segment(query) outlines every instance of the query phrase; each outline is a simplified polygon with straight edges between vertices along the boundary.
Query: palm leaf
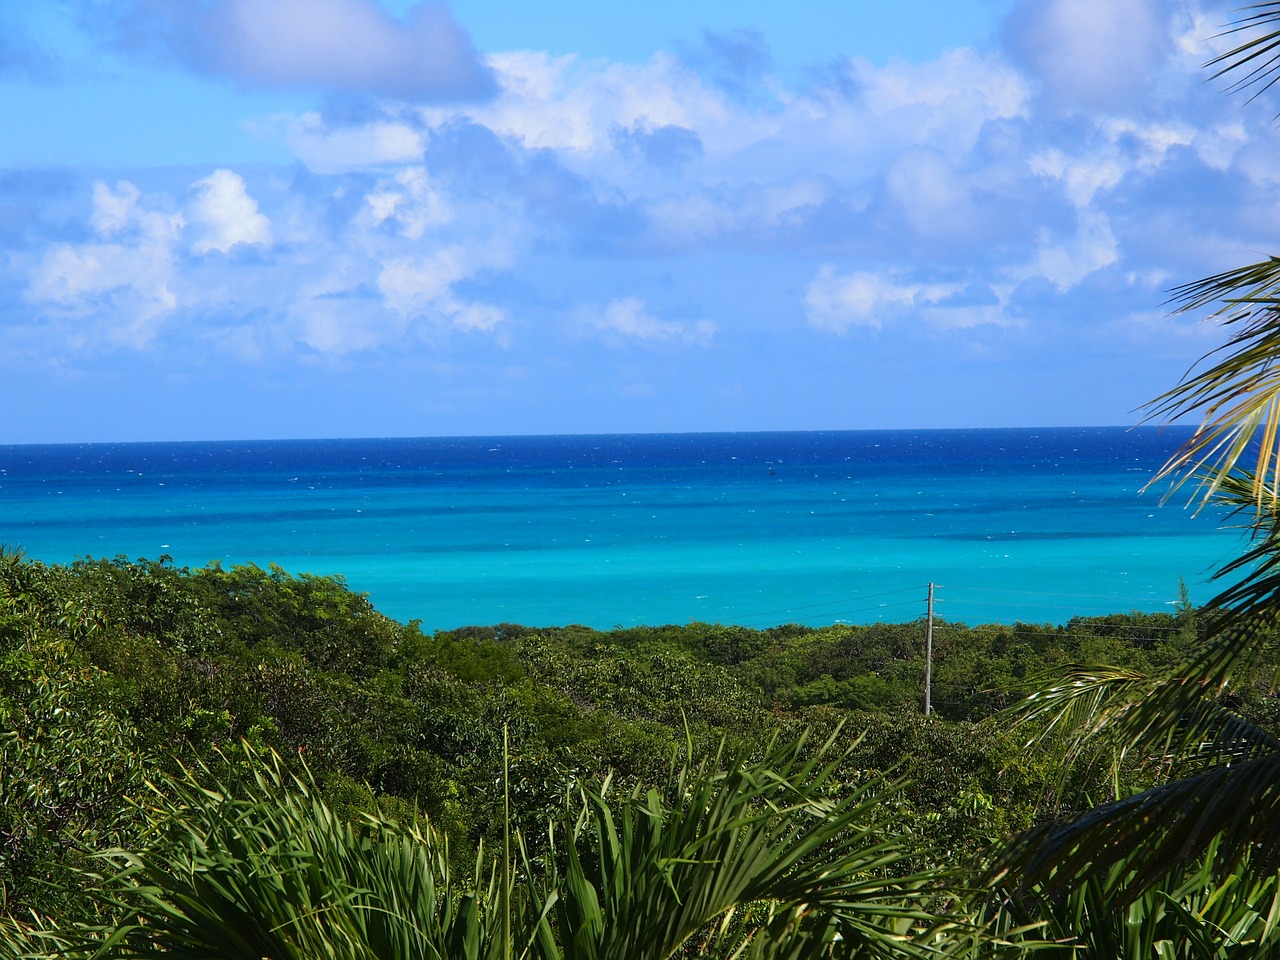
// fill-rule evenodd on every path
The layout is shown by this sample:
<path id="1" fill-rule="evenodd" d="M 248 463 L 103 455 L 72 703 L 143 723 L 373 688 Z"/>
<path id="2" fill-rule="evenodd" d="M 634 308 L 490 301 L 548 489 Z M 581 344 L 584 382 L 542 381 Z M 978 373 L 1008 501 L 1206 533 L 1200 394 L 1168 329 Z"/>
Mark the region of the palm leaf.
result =
<path id="1" fill-rule="evenodd" d="M 825 956 L 836 942 L 855 955 L 869 957 L 921 957 L 934 952 L 921 937 L 925 930 L 959 922 L 928 909 L 947 876 L 943 871 L 911 869 L 912 847 L 889 834 L 884 802 L 896 789 L 880 782 L 849 789 L 836 778 L 849 752 L 834 750 L 834 737 L 814 752 L 802 741 L 772 748 L 760 762 L 718 757 L 678 770 L 665 790 L 637 790 L 619 802 L 610 800 L 604 791 L 582 791 L 580 813 L 567 836 L 564 875 L 542 889 L 556 889 L 555 918 L 563 960 L 666 960 L 709 931 L 726 933 L 737 916 L 754 912 L 759 921 L 714 940 L 722 945 L 737 936 L 738 950 L 748 955 Z"/>
<path id="2" fill-rule="evenodd" d="M 999 881 L 1015 872 L 1022 886 L 1040 881 L 1049 892 L 1062 892 L 1084 881 L 1111 873 L 1113 882 L 1106 895 L 1120 902 L 1129 901 L 1171 874 L 1184 869 L 1213 848 L 1216 871 L 1225 876 L 1250 852 L 1262 864 L 1280 863 L 1280 754 L 1268 754 L 1237 764 L 1212 768 L 1197 775 L 1174 780 L 1133 796 L 1101 805 L 1069 823 L 1049 823 L 1023 836 L 1003 854 L 993 876 Z"/>
<path id="3" fill-rule="evenodd" d="M 1068 776 L 1071 766 L 1083 757 L 1105 753 L 1118 765 L 1135 753 L 1157 763 L 1170 772 L 1245 759 L 1280 750 L 1280 740 L 1215 699 L 1203 676 L 1195 674 L 1194 659 L 1184 673 L 1158 678 L 1121 668 L 1071 665 L 1051 683 L 1037 690 L 1003 714 L 1017 725 L 1036 728 L 1027 746 L 1041 748 L 1055 742 L 1064 745 L 1063 777 Z"/>
<path id="4" fill-rule="evenodd" d="M 1148 404 L 1148 419 L 1171 420 L 1194 415 L 1201 420 L 1193 438 L 1165 463 L 1152 482 L 1173 481 L 1171 492 L 1194 477 L 1199 479 L 1203 503 L 1211 499 L 1225 478 L 1253 459 L 1254 502 L 1275 504 L 1280 491 L 1280 379 L 1274 362 L 1280 353 L 1276 292 L 1280 289 L 1280 260 L 1273 258 L 1234 269 L 1174 288 L 1171 299 L 1178 313 L 1212 308 L 1208 316 L 1234 331 L 1226 344 L 1201 358 L 1174 388 Z M 1213 71 L 1211 78 L 1234 75 L 1231 91 L 1252 89 L 1251 100 L 1270 89 L 1280 77 L 1280 3 L 1273 0 L 1244 7 L 1221 36 L 1238 38 L 1236 45 L 1206 63 Z"/>
<path id="5" fill-rule="evenodd" d="M 1017 943 L 1019 930 L 1035 929 L 1039 941 L 1037 955 L 1052 960 L 1061 957 L 1073 960 L 1112 960 L 1119 957 L 1149 957 L 1164 960 L 1245 960 L 1273 956 L 1279 946 L 1276 920 L 1280 907 L 1276 873 L 1258 873 L 1250 863 L 1245 870 L 1220 878 L 1212 866 L 1213 850 L 1208 857 L 1183 870 L 1171 873 L 1128 902 L 1118 902 L 1111 893 L 1128 870 L 1123 863 L 1074 886 L 1067 895 L 1048 895 L 1043 888 L 1020 891 L 997 904 L 996 928 L 1013 926 Z"/>
<path id="6" fill-rule="evenodd" d="M 1228 30 L 1218 36 L 1231 36 L 1252 31 L 1261 31 L 1207 62 L 1206 66 L 1219 68 L 1211 75 L 1211 80 L 1234 72 L 1238 76 L 1230 88 L 1234 91 L 1255 88 L 1250 100 L 1262 94 L 1280 78 L 1280 31 L 1271 27 L 1280 22 L 1280 2 L 1264 2 L 1250 5 L 1244 8 Z"/>
<path id="7" fill-rule="evenodd" d="M 1175 778 L 1140 794 L 1106 803 L 1074 821 L 1050 823 L 1010 844 L 997 861 L 995 876 L 1018 875 L 1023 886 L 1041 883 L 1059 892 L 1132 861 L 1135 867 L 1123 875 L 1124 897 L 1138 896 L 1168 872 L 1181 869 L 1214 848 L 1214 865 L 1224 875 L 1251 850 L 1258 863 L 1280 862 L 1280 741 L 1227 707 L 1220 695 L 1248 674 L 1275 633 L 1277 592 L 1280 588 L 1280 522 L 1274 509 L 1263 512 L 1252 549 L 1217 573 L 1220 578 L 1241 572 L 1242 578 L 1218 594 L 1202 611 L 1210 631 L 1185 662 L 1155 678 L 1110 667 L 1074 667 L 1009 711 L 1015 722 L 1036 729 L 1028 745 L 1064 744 L 1067 765 L 1093 752 L 1112 756 L 1117 764 L 1132 756 L 1158 764 L 1162 775 Z M 1251 478 L 1234 475 L 1224 481 L 1221 497 L 1242 510 L 1252 505 Z"/>
<path id="8" fill-rule="evenodd" d="M 312 960 L 316 957 L 356 960 L 463 957 L 473 960 L 498 957 L 500 945 L 493 931 L 494 898 L 452 878 L 445 839 L 429 828 L 408 827 L 370 815 L 355 824 L 340 819 L 317 797 L 313 781 L 289 776 L 275 757 L 260 765 L 252 782 L 222 782 L 206 767 L 180 781 L 155 788 L 152 813 L 160 830 L 150 845 L 136 852 L 117 851 L 107 859 L 119 867 L 103 878 L 97 896 L 130 922 L 88 931 L 80 950 L 116 960 Z"/>
<path id="9" fill-rule="evenodd" d="M 1172 421 L 1188 416 L 1199 416 L 1200 422 L 1194 436 L 1162 466 L 1149 485 L 1170 481 L 1170 494 L 1195 477 L 1199 482 L 1202 504 L 1213 497 L 1232 473 L 1249 465 L 1254 503 L 1275 503 L 1280 490 L 1280 415 L 1280 370 L 1275 363 L 1280 354 L 1280 260 L 1274 257 L 1175 288 L 1172 299 L 1178 313 L 1213 307 L 1209 317 L 1234 331 L 1226 343 L 1203 357 L 1174 388 L 1147 404 L 1147 420 Z"/>
<path id="10" fill-rule="evenodd" d="M 583 791 L 552 835 L 553 855 L 534 863 L 517 835 L 514 873 L 479 857 L 474 882 L 452 876 L 445 840 L 429 828 L 408 827 L 372 815 L 352 824 L 336 816 L 320 799 L 309 776 L 293 777 L 275 757 L 263 759 L 246 783 L 199 766 L 177 782 L 157 784 L 149 802 L 155 834 L 136 851 L 113 851 L 94 891 L 100 906 L 124 920 L 101 928 L 63 923 L 74 935 L 66 953 L 110 960 L 443 960 L 665 958 L 693 950 L 717 950 L 724 956 L 813 958 L 844 954 L 875 958 L 934 957 L 958 937 L 980 941 L 977 929 L 933 904 L 956 901 L 950 871 L 916 867 L 919 846 L 893 835 L 885 802 L 897 788 L 879 781 L 851 788 L 838 775 L 853 748 L 836 749 L 836 735 L 816 748 L 802 740 L 771 748 L 761 760 L 717 756 L 676 769 L 663 789 L 637 789 L 618 800 L 609 796 L 608 784 Z"/>
<path id="11" fill-rule="evenodd" d="M 1131 862 L 1136 865 L 1124 878 L 1122 896 L 1136 896 L 1171 871 L 1180 870 L 1216 844 L 1218 868 L 1225 873 L 1251 848 L 1262 862 L 1280 855 L 1280 818 L 1280 741 L 1221 704 L 1216 696 L 1234 673 L 1250 644 L 1241 642 L 1242 631 L 1214 641 L 1171 675 L 1155 679 L 1112 668 L 1074 668 L 1063 680 L 1032 695 L 1012 712 L 1017 723 L 1038 725 L 1028 746 L 1042 746 L 1054 737 L 1065 741 L 1068 764 L 1091 751 L 1109 752 L 1119 762 L 1131 754 L 1159 764 L 1165 774 L 1179 777 L 1142 793 L 1103 804 L 1073 821 L 1049 823 L 1011 843 L 999 856 L 993 874 L 996 880 L 1015 873 L 1022 887 L 1040 883 L 1057 892 Z"/>

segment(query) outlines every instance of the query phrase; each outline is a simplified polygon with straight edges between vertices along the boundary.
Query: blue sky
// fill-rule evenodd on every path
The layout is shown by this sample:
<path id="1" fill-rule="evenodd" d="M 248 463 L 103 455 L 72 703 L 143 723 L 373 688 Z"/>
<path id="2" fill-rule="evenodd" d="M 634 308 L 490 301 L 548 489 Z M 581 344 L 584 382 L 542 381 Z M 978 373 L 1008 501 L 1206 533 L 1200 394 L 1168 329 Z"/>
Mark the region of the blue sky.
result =
<path id="1" fill-rule="evenodd" d="M 1211 323 L 1166 314 L 1169 287 L 1280 251 L 1277 104 L 1229 95 L 1204 71 L 1230 7 L 1196 0 L 933 0 L 915 2 L 634 4 L 460 0 L 452 6 L 391 0 L 52 0 L 0 7 L 0 374 L 7 387 L 0 442 L 1123 424 L 1222 337 Z"/>

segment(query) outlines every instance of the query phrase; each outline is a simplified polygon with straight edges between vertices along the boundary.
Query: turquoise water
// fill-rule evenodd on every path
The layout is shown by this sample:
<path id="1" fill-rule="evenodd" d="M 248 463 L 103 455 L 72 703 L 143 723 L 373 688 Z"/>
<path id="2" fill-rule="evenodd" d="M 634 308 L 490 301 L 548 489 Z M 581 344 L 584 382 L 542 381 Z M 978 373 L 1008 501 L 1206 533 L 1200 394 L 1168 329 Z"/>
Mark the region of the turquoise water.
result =
<path id="1" fill-rule="evenodd" d="M 937 583 L 937 613 L 951 620 L 1061 622 L 1077 614 L 1170 609 L 1182 577 L 1197 602 L 1213 594 L 1207 575 L 1242 547 L 1239 532 L 1139 489 L 1187 432 L 1082 427 L 1078 429 L 899 431 L 0 446 L 0 540 L 53 563 L 84 556 L 171 557 L 181 565 L 277 562 L 290 571 L 341 575 L 387 614 L 432 628 L 511 622 L 538 625 L 581 623 L 601 628 L 705 620 L 754 626 L 910 620 L 923 614 L 927 583 Z"/>

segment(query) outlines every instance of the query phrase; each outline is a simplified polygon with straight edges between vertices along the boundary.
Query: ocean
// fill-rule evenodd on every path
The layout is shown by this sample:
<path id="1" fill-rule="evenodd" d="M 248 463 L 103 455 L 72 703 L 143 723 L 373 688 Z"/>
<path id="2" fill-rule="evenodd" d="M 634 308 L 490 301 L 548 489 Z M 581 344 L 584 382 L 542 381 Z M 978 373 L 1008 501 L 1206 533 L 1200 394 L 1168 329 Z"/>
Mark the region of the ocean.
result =
<path id="1" fill-rule="evenodd" d="M 0 446 L 0 542 L 44 561 L 64 563 L 81 556 L 171 557 L 177 565 L 277 563 L 292 573 L 339 575 L 386 614 L 431 630 L 504 622 L 543 626 L 577 623 L 599 628 L 704 621 L 752 626 L 910 621 L 924 615 L 927 584 L 936 583 L 936 615 L 954 621 L 1063 623 L 1074 615 L 1173 610 L 1182 578 L 1196 603 L 1214 594 L 1208 574 L 1243 548 L 1242 532 L 1224 528 L 1222 512 L 1187 510 L 1185 492 L 1162 506 L 1160 492 L 1139 492 L 1169 453 L 1189 435 L 1186 429 L 1056 428 L 1010 429 L 134 443 Z"/>

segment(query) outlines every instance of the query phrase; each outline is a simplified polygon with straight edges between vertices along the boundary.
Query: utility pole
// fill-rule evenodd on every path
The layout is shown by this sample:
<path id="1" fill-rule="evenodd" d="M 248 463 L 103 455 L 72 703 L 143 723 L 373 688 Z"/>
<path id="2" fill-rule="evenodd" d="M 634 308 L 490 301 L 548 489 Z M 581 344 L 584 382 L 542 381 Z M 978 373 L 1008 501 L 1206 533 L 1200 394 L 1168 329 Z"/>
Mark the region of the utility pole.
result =
<path id="1" fill-rule="evenodd" d="M 934 585 L 931 581 L 928 586 L 926 631 L 925 648 L 925 679 L 924 702 L 924 715 L 928 718 L 931 714 L 931 689 L 932 655 L 933 615 Z"/>

